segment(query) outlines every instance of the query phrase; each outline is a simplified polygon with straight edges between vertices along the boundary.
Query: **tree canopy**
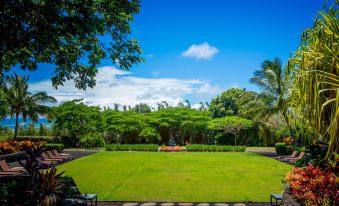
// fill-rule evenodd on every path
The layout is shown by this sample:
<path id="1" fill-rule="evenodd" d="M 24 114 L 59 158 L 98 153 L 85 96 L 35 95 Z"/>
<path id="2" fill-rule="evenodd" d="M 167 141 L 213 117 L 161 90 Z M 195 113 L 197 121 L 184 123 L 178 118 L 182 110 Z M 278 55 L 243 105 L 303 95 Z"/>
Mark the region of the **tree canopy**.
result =
<path id="1" fill-rule="evenodd" d="M 235 137 L 235 144 L 234 142 L 235 146 L 237 142 L 237 137 L 241 131 L 242 130 L 248 129 L 252 127 L 253 126 L 253 122 L 250 120 L 245 119 L 237 116 L 228 116 L 226 117 L 218 118 L 214 118 L 214 119 L 210 121 L 208 125 L 209 129 L 218 130 L 220 130 L 226 133 L 229 133 L 234 135 Z"/>
<path id="2" fill-rule="evenodd" d="M 11 70 L 14 66 L 19 65 L 21 69 L 34 71 L 39 63 L 47 63 L 55 66 L 54 72 L 52 78 L 53 87 L 57 87 L 67 80 L 73 79 L 77 88 L 84 89 L 95 86 L 95 82 L 94 78 L 97 71 L 96 67 L 102 59 L 109 58 L 123 69 L 129 69 L 132 65 L 142 61 L 140 48 L 137 41 L 129 37 L 131 30 L 130 24 L 133 20 L 134 15 L 139 12 L 140 4 L 138 0 L 120 0 L 108 1 L 104 0 L 88 1 L 56 1 L 26 0 L 24 1 L 2 1 L 0 9 L 0 54 L 1 58 L 0 63 L 0 79 L 4 77 L 4 72 Z"/>

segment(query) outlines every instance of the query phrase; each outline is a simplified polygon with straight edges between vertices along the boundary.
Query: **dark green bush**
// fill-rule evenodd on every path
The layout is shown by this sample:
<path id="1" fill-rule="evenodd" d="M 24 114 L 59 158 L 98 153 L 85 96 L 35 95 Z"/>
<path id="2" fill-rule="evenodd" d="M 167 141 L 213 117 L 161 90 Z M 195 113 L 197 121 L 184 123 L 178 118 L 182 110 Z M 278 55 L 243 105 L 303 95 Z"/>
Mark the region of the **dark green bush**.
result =
<path id="1" fill-rule="evenodd" d="M 287 145 L 284 143 L 276 143 L 275 145 L 276 153 L 279 155 L 288 155 L 292 153 L 294 149 L 292 145 Z"/>
<path id="2" fill-rule="evenodd" d="M 105 150 L 108 151 L 158 151 L 159 147 L 157 144 L 108 144 L 106 145 L 105 146 Z"/>
<path id="3" fill-rule="evenodd" d="M 48 143 L 49 144 L 45 144 L 44 147 L 49 150 L 57 150 L 59 152 L 63 151 L 64 147 L 64 145 L 62 144 Z"/>
<path id="4" fill-rule="evenodd" d="M 244 152 L 246 148 L 246 146 L 242 146 L 222 145 L 212 145 L 196 144 L 186 145 L 186 151 L 195 152 Z"/>
<path id="5" fill-rule="evenodd" d="M 101 134 L 97 133 L 90 133 L 85 135 L 80 139 L 79 144 L 80 146 L 86 148 L 95 148 L 104 146 L 105 142 L 104 139 Z"/>
<path id="6" fill-rule="evenodd" d="M 303 147 L 303 151 L 306 153 L 305 157 L 300 160 L 297 161 L 295 165 L 297 167 L 304 167 L 310 164 L 322 167 L 324 167 L 327 162 L 325 158 L 328 148 L 328 146 L 323 144 L 314 144 Z"/>

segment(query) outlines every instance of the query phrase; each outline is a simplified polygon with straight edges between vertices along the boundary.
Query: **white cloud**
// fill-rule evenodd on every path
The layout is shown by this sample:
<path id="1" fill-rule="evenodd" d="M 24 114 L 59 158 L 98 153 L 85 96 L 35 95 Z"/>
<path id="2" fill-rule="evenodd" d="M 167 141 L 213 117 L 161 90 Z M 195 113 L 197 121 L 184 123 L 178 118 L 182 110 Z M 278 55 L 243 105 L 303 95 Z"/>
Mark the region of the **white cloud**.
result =
<path id="1" fill-rule="evenodd" d="M 64 85 L 56 90 L 52 87 L 50 80 L 44 80 L 30 84 L 30 92 L 45 91 L 50 95 L 55 97 L 59 103 L 61 102 L 76 99 L 83 98 L 85 103 L 90 105 L 94 105 L 114 107 L 114 103 L 118 103 L 122 105 L 128 105 L 133 106 L 139 103 L 146 103 L 155 107 L 157 102 L 166 101 L 171 105 L 176 105 L 181 101 L 185 99 L 189 96 L 195 98 L 203 98 L 202 101 L 207 97 L 218 94 L 221 90 L 219 87 L 211 85 L 208 81 L 197 79 L 156 78 L 143 78 L 134 76 L 130 72 L 119 70 L 112 66 L 106 66 L 98 69 L 98 73 L 96 77 L 96 84 L 95 88 L 89 88 L 85 91 L 76 89 L 72 81 L 67 81 Z"/>
<path id="2" fill-rule="evenodd" d="M 215 54 L 217 54 L 219 50 L 215 47 L 211 46 L 206 42 L 204 42 L 204 43 L 196 45 L 197 44 L 194 44 L 181 54 L 183 57 L 187 57 L 199 59 L 204 59 L 204 60 L 212 58 Z"/>

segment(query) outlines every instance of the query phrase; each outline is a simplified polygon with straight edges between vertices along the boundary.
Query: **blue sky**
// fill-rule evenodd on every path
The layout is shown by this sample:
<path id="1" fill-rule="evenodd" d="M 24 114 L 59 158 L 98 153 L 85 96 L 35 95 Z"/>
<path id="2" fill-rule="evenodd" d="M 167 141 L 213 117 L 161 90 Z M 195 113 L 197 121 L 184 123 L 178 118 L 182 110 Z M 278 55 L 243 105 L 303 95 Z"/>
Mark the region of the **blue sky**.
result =
<path id="1" fill-rule="evenodd" d="M 140 13 L 135 18 L 133 25 L 133 38 L 139 39 L 146 62 L 135 66 L 128 72 L 122 72 L 116 69 L 114 64 L 108 60 L 103 61 L 100 67 L 98 77 L 99 82 L 96 88 L 85 92 L 72 89 L 72 83 L 67 83 L 65 87 L 55 90 L 51 88 L 49 78 L 52 70 L 50 65 L 41 65 L 37 71 L 29 72 L 32 91 L 44 90 L 57 97 L 60 102 L 74 98 L 84 97 L 85 103 L 104 106 L 111 106 L 114 102 L 133 105 L 139 102 L 145 102 L 153 105 L 158 101 L 165 100 L 172 104 L 187 98 L 194 104 L 203 101 L 208 101 L 222 91 L 234 86 L 257 91 L 256 87 L 248 82 L 254 71 L 260 67 L 260 63 L 264 60 L 280 56 L 285 64 L 290 54 L 298 48 L 302 31 L 307 27 L 311 27 L 317 12 L 323 7 L 324 1 L 320 0 L 245 0 L 241 1 L 219 0 L 142 0 Z"/>

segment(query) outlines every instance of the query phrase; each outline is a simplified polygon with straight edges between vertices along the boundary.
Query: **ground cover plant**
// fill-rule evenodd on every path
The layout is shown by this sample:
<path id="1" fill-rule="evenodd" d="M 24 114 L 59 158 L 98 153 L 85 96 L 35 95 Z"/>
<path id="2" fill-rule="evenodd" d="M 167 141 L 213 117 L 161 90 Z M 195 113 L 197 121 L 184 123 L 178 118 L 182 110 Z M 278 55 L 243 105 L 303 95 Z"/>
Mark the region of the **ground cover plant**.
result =
<path id="1" fill-rule="evenodd" d="M 66 175 L 72 176 L 79 187 L 82 193 L 97 193 L 99 200 L 140 201 L 252 201 L 269 201 L 269 193 L 281 193 L 283 184 L 282 180 L 291 166 L 268 158 L 251 153 L 244 152 L 240 153 L 221 153 L 213 152 L 209 153 L 191 152 L 170 153 L 138 152 L 99 152 L 99 153 L 89 156 L 64 164 L 59 167 L 62 171 L 66 171 Z"/>

